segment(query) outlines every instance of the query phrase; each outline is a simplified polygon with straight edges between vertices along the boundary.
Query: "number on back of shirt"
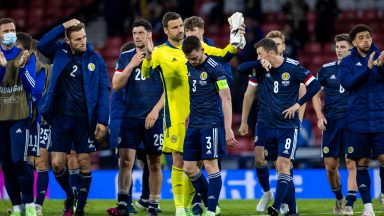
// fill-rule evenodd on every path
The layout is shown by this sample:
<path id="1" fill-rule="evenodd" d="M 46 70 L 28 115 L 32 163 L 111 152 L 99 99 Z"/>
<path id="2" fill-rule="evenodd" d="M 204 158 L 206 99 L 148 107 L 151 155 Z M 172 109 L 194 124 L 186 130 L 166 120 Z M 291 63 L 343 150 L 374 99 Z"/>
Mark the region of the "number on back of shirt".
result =
<path id="1" fill-rule="evenodd" d="M 341 83 L 339 87 L 339 92 L 342 93 L 346 92 L 344 91 L 346 90 L 342 87 Z"/>
<path id="2" fill-rule="evenodd" d="M 70 74 L 71 77 L 76 77 L 75 74 L 77 72 L 78 66 L 77 65 L 73 65 L 73 69 Z"/>
<path id="3" fill-rule="evenodd" d="M 138 67 L 135 71 L 136 75 L 135 76 L 135 80 L 141 81 L 139 80 L 145 80 L 145 77 L 142 75 L 140 67 L 139 69 Z"/>

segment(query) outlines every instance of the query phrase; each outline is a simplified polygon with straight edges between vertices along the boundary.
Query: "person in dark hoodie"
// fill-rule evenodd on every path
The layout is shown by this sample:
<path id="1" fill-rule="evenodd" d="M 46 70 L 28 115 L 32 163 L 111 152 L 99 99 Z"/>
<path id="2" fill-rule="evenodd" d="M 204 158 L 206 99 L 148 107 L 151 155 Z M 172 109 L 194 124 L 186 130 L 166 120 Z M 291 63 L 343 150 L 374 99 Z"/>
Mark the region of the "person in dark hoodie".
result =
<path id="1" fill-rule="evenodd" d="M 87 199 L 92 177 L 91 166 L 91 152 L 96 151 L 96 141 L 102 140 L 107 132 L 107 127 L 109 116 L 109 96 L 110 88 L 108 74 L 105 63 L 101 56 L 94 51 L 92 46 L 87 40 L 84 24 L 76 19 L 72 19 L 56 27 L 42 37 L 38 44 L 38 50 L 45 56 L 53 61 L 51 80 L 46 94 L 44 95 L 40 104 L 40 111 L 44 118 L 51 126 L 51 133 L 52 145 L 49 150 L 51 153 L 53 170 L 56 179 L 65 192 L 67 197 L 64 210 L 63 215 L 73 215 L 74 204 L 77 202 L 75 215 L 84 215 L 84 208 Z M 68 170 L 65 166 L 66 162 L 66 155 L 71 151 L 72 143 L 77 154 L 80 171 L 79 187 L 76 201 L 69 183 L 69 174 Z M 65 37 L 64 41 L 58 39 L 65 33 Z"/>

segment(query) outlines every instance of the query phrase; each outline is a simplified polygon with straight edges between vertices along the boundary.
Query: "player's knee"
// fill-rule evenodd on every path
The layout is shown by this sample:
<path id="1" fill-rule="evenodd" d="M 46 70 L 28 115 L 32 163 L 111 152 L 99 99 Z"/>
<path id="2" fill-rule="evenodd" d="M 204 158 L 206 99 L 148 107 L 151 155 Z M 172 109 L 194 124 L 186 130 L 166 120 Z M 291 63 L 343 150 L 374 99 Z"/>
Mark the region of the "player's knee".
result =
<path id="1" fill-rule="evenodd" d="M 257 158 L 256 156 L 255 161 L 256 168 L 257 167 L 264 167 L 267 163 L 265 159 L 263 158 L 259 158 L 261 157 Z"/>
<path id="2" fill-rule="evenodd" d="M 346 162 L 346 166 L 349 172 L 351 171 L 355 171 L 356 169 L 356 162 L 353 160 L 347 159 Z"/>
<path id="3" fill-rule="evenodd" d="M 212 160 L 208 161 L 204 161 L 204 167 L 208 173 L 209 174 L 213 174 L 219 172 L 219 168 L 218 165 L 217 160 Z"/>
<path id="4" fill-rule="evenodd" d="M 78 166 L 80 170 L 80 172 L 84 173 L 88 173 L 91 172 L 91 160 L 90 155 L 82 155 L 84 156 L 79 156 L 78 159 Z"/>
<path id="5" fill-rule="evenodd" d="M 119 163 L 119 167 L 122 168 L 131 168 L 133 165 L 134 161 L 133 161 L 128 158 L 120 158 Z"/>
<path id="6" fill-rule="evenodd" d="M 276 166 L 279 173 L 285 173 L 289 174 L 290 172 L 291 165 L 290 160 L 291 159 L 279 157 L 276 163 Z"/>
<path id="7" fill-rule="evenodd" d="M 199 171 L 197 166 L 194 164 L 189 163 L 185 163 L 183 167 L 184 172 L 187 176 L 192 177 L 190 176 L 195 176 L 198 172 Z"/>
<path id="8" fill-rule="evenodd" d="M 36 160 L 35 163 L 36 169 L 37 171 L 46 170 L 48 169 L 48 161 L 42 160 Z"/>
<path id="9" fill-rule="evenodd" d="M 148 164 L 148 168 L 150 171 L 151 172 L 161 172 L 161 164 L 160 162 L 158 163 L 150 163 Z"/>

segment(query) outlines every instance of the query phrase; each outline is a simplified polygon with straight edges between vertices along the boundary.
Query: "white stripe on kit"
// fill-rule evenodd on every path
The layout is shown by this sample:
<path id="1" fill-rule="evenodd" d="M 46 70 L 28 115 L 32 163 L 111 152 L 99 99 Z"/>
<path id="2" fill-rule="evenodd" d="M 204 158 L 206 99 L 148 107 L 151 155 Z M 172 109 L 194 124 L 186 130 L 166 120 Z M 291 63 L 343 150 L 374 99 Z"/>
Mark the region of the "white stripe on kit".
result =
<path id="1" fill-rule="evenodd" d="M 294 138 L 292 144 L 293 145 L 292 147 L 291 156 L 290 154 L 290 159 L 294 160 L 296 148 L 297 143 L 298 129 L 299 128 L 295 128 L 294 134 Z"/>
<path id="2" fill-rule="evenodd" d="M 216 67 L 218 65 L 215 61 L 210 58 L 206 61 L 213 67 Z"/>
<path id="3" fill-rule="evenodd" d="M 33 88 L 34 86 L 35 88 L 35 82 L 31 76 L 30 75 L 28 71 L 26 71 L 25 74 L 25 76 Z"/>
<path id="4" fill-rule="evenodd" d="M 24 155 L 24 161 L 27 161 L 28 153 L 29 136 L 29 129 L 26 129 L 25 132 L 25 140 Z"/>

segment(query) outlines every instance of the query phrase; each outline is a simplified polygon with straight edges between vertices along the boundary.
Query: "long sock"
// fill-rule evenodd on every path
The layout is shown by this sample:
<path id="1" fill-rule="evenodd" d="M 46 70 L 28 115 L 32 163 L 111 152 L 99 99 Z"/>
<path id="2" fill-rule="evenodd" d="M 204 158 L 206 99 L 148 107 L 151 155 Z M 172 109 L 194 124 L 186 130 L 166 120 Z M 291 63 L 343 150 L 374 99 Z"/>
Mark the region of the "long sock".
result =
<path id="1" fill-rule="evenodd" d="M 357 166 L 357 171 L 356 178 L 357 184 L 360 194 L 361 197 L 364 204 L 368 203 L 372 203 L 371 195 L 370 190 L 370 178 L 368 170 L 368 167 L 364 166 Z"/>
<path id="2" fill-rule="evenodd" d="M 203 202 L 204 202 L 204 206 L 207 207 L 208 205 L 207 197 L 208 191 L 208 182 L 204 175 L 200 172 L 197 175 L 190 177 L 192 184 L 196 191 L 195 196 L 195 197 L 198 196 Z"/>
<path id="3" fill-rule="evenodd" d="M 12 204 L 12 206 L 17 206 L 22 204 L 21 196 L 20 192 L 21 190 L 19 185 L 17 173 L 14 171 L 14 167 L 13 164 L 9 163 L 7 163 L 2 165 L 2 168 L 4 176 L 5 187 L 6 189 Z"/>
<path id="4" fill-rule="evenodd" d="M 381 193 L 384 194 L 384 165 L 382 164 L 380 164 L 380 170 L 379 170 L 381 182 Z"/>
<path id="5" fill-rule="evenodd" d="M 92 177 L 92 172 L 88 173 L 81 173 L 80 171 L 79 178 L 79 183 L 78 196 L 77 209 L 83 210 L 85 206 L 87 199 L 91 183 Z"/>
<path id="6" fill-rule="evenodd" d="M 292 182 L 291 176 L 288 174 L 283 173 L 279 173 L 277 182 L 275 199 L 273 205 L 274 208 L 278 210 L 279 209 L 280 209 L 282 201 L 288 189 L 288 187 L 290 183 L 291 180 Z"/>
<path id="7" fill-rule="evenodd" d="M 131 184 L 129 191 L 129 199 L 127 201 L 129 202 L 126 204 L 131 205 L 132 203 L 132 192 L 133 184 Z"/>
<path id="8" fill-rule="evenodd" d="M 287 203 L 289 207 L 289 214 L 296 214 L 296 204 L 295 191 L 295 187 L 293 179 L 293 169 L 291 169 L 291 181 L 289 182 L 288 189 L 284 198 L 283 203 Z"/>
<path id="9" fill-rule="evenodd" d="M 202 199 L 201 195 L 197 192 L 195 185 L 194 187 L 196 191 L 196 192 L 193 198 L 192 202 L 192 206 L 194 206 L 196 204 L 200 204 L 202 203 Z M 192 185 L 194 185 L 193 183 L 192 181 Z"/>
<path id="10" fill-rule="evenodd" d="M 174 166 L 172 166 L 171 178 L 172 182 L 172 187 L 174 195 L 174 203 L 176 208 L 184 208 L 184 198 L 183 194 L 184 190 L 184 173 L 183 169 L 178 168 Z"/>
<path id="11" fill-rule="evenodd" d="M 220 193 L 222 186 L 222 182 L 221 173 L 219 170 L 219 172 L 209 175 L 208 192 L 207 196 L 208 200 L 208 211 L 213 212 L 215 212 L 217 206 Z"/>
<path id="12" fill-rule="evenodd" d="M 74 197 L 73 192 L 70 186 L 69 179 L 69 173 L 66 167 L 64 167 L 64 169 L 56 173 L 54 171 L 54 175 L 57 181 L 66 194 L 67 198 L 72 198 Z"/>
<path id="13" fill-rule="evenodd" d="M 37 192 L 36 199 L 35 203 L 41 206 L 42 206 L 45 199 L 47 189 L 49 181 L 49 179 L 48 170 L 40 170 L 42 171 L 38 171 L 37 182 Z"/>
<path id="14" fill-rule="evenodd" d="M 78 192 L 79 184 L 79 172 L 80 174 L 79 168 L 75 168 L 77 169 L 69 169 L 69 174 L 70 184 L 74 195 L 77 196 Z"/>
<path id="15" fill-rule="evenodd" d="M 342 200 L 343 198 L 342 190 L 342 186 L 340 185 L 339 187 L 333 188 L 332 187 L 332 192 L 334 193 L 337 200 Z"/>
<path id="16" fill-rule="evenodd" d="M 145 160 L 144 165 L 142 177 L 142 190 L 141 199 L 148 200 L 149 198 L 150 193 L 149 186 L 149 171 L 147 162 Z"/>
<path id="17" fill-rule="evenodd" d="M 267 166 L 266 165 L 261 167 L 256 167 L 256 171 L 257 177 L 262 188 L 264 192 L 266 192 L 270 190 L 269 175 L 269 170 Z"/>
<path id="18" fill-rule="evenodd" d="M 349 191 L 347 192 L 346 201 L 346 206 L 350 206 L 353 207 L 353 205 L 357 198 L 357 191 Z"/>
<path id="19" fill-rule="evenodd" d="M 33 192 L 34 177 L 33 172 L 33 165 L 26 161 L 22 161 L 24 162 L 19 162 L 15 164 L 16 170 L 18 174 L 18 180 L 20 187 L 22 195 L 22 202 L 25 203 L 34 203 Z"/>
<path id="20" fill-rule="evenodd" d="M 184 176 L 184 208 L 191 208 L 193 198 L 195 194 L 195 190 L 193 186 L 189 177 L 185 175 Z"/>

